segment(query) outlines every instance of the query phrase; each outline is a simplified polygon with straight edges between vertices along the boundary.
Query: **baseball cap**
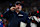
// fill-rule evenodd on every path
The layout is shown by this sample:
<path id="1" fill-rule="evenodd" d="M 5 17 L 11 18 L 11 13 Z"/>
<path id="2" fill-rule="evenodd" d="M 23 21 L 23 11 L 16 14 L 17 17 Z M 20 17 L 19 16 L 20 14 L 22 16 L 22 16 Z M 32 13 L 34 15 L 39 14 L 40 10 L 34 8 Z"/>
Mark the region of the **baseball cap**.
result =
<path id="1" fill-rule="evenodd" d="M 18 1 L 14 4 L 16 5 L 20 4 L 21 5 L 23 4 L 19 1 Z"/>

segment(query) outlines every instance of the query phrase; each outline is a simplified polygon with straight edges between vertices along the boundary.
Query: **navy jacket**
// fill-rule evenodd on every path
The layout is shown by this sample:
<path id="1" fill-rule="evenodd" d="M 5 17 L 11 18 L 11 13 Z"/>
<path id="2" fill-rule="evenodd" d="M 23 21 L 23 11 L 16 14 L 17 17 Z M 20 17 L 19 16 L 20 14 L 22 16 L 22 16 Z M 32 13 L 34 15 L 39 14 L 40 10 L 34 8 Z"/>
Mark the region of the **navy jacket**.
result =
<path id="1" fill-rule="evenodd" d="M 19 27 L 19 24 L 22 20 L 22 22 L 29 23 L 30 22 L 28 18 L 27 14 L 22 11 L 21 10 L 18 14 L 14 11 L 15 12 L 10 11 L 6 12 L 4 15 L 3 13 L 5 19 L 6 18 L 9 22 L 9 27 Z M 21 15 L 20 16 L 20 14 L 21 14 Z"/>

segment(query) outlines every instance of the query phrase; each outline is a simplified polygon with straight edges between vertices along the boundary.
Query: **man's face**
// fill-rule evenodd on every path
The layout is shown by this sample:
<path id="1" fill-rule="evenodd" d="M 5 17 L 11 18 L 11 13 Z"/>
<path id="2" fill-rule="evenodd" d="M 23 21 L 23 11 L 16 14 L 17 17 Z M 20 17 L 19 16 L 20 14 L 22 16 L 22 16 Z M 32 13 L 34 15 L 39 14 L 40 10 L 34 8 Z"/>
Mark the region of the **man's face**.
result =
<path id="1" fill-rule="evenodd" d="M 17 5 L 16 6 L 16 10 L 21 11 L 22 10 L 22 6 L 19 4 Z"/>

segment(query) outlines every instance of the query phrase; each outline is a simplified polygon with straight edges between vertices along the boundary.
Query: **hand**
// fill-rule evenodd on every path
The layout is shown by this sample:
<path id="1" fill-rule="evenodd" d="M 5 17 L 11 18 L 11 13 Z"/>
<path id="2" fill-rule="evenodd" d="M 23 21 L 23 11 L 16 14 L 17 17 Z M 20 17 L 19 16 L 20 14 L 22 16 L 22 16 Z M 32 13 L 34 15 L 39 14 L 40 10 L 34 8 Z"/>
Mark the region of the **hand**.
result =
<path id="1" fill-rule="evenodd" d="M 12 7 L 9 9 L 13 11 L 15 8 L 16 7 Z"/>

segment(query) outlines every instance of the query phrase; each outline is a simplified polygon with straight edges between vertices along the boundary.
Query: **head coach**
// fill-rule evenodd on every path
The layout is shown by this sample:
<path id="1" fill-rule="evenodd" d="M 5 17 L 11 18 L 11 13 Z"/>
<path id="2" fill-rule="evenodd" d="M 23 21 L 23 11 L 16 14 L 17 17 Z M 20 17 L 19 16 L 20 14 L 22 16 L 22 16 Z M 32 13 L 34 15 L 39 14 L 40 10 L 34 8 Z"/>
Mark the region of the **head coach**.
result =
<path id="1" fill-rule="evenodd" d="M 11 7 L 10 10 L 3 14 L 4 16 L 3 17 L 7 19 L 9 23 L 8 22 L 8 27 L 20 27 L 20 22 L 29 23 L 30 22 L 28 18 L 28 15 L 24 12 L 22 10 L 22 3 L 19 1 L 18 0 L 15 4 L 15 7 Z"/>

